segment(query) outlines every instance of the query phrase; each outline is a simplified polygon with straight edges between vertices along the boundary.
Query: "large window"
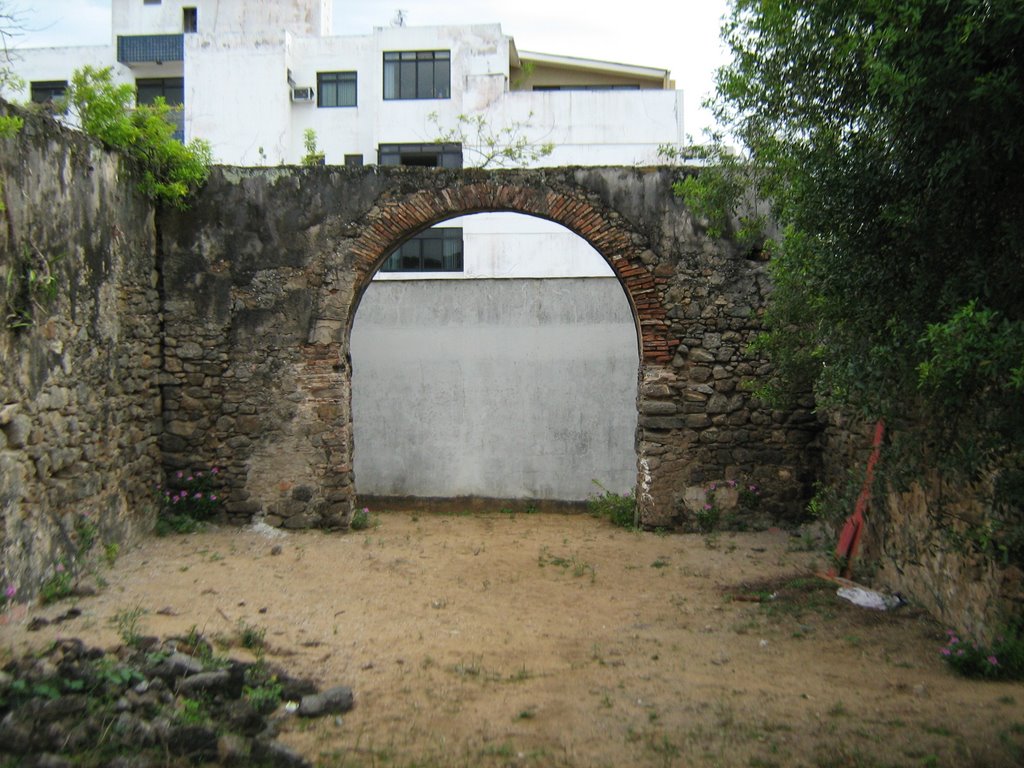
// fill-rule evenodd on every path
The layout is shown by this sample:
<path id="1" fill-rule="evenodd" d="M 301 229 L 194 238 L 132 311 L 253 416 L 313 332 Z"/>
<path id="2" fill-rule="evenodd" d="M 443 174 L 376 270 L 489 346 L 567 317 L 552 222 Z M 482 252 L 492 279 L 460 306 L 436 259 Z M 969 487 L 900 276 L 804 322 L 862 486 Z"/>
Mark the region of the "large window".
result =
<path id="1" fill-rule="evenodd" d="M 387 259 L 381 268 L 381 272 L 461 272 L 463 268 L 463 230 L 459 227 L 436 227 L 418 234 L 394 251 Z"/>
<path id="2" fill-rule="evenodd" d="M 450 51 L 403 51 L 403 52 L 384 52 L 384 100 L 402 99 L 442 99 L 450 98 Z"/>
<path id="3" fill-rule="evenodd" d="M 388 166 L 411 166 L 457 168 L 462 168 L 462 148 L 460 143 L 431 143 L 419 144 L 412 143 L 408 144 L 380 144 L 378 150 L 378 164 Z"/>
<path id="4" fill-rule="evenodd" d="M 30 97 L 32 102 L 37 103 L 42 103 L 53 102 L 64 97 L 67 89 L 67 81 L 61 80 L 59 81 L 34 81 L 30 83 Z"/>
<path id="5" fill-rule="evenodd" d="M 141 78 L 136 81 L 137 91 L 137 104 L 153 104 L 157 97 L 162 96 L 168 105 L 174 106 L 184 104 L 184 87 L 183 78 Z"/>
<path id="6" fill-rule="evenodd" d="M 183 33 L 198 33 L 198 22 L 197 7 L 183 7 Z"/>
<path id="7" fill-rule="evenodd" d="M 317 76 L 317 107 L 357 107 L 357 72 L 320 72 Z"/>

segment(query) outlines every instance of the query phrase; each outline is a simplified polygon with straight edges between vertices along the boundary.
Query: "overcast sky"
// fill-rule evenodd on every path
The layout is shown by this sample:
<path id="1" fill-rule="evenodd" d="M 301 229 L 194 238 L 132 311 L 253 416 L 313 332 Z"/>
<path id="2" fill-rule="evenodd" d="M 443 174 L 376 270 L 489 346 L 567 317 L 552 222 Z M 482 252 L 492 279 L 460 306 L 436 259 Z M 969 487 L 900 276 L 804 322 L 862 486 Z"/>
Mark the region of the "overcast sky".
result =
<path id="1" fill-rule="evenodd" d="M 506 34 L 512 35 L 521 50 L 599 59 L 669 69 L 685 99 L 685 128 L 696 139 L 712 120 L 700 104 L 713 88 L 713 71 L 728 60 L 719 40 L 720 23 L 727 9 L 727 0 L 633 0 L 608 6 L 608 11 L 597 11 L 594 1 L 572 0 L 476 0 L 472 4 L 441 0 L 335 0 L 334 34 L 367 34 L 376 26 L 387 26 L 401 8 L 409 26 L 499 22 Z M 0 0 L 0 4 L 18 11 L 25 31 L 14 40 L 14 47 L 63 45 L 106 44 L 110 42 L 110 0 Z"/>

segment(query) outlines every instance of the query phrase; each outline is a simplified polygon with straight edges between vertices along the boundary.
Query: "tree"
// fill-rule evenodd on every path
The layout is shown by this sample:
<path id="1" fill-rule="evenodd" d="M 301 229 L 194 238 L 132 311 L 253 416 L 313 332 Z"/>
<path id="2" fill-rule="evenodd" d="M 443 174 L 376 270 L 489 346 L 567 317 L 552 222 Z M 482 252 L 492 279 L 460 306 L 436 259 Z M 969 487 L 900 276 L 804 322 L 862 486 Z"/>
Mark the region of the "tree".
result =
<path id="1" fill-rule="evenodd" d="M 732 63 L 719 71 L 713 108 L 720 123 L 745 145 L 748 161 L 758 169 L 759 195 L 771 201 L 784 233 L 771 264 L 775 287 L 763 343 L 788 390 L 813 388 L 820 402 L 858 408 L 867 416 L 929 424 L 938 449 L 930 460 L 952 459 L 961 469 L 1017 468 L 1003 476 L 1018 477 L 1024 464 L 1024 137 L 1024 5 L 1015 0 L 735 0 L 722 33 L 733 54 Z"/>
<path id="2" fill-rule="evenodd" d="M 437 111 L 428 114 L 428 119 L 435 127 L 437 133 L 435 143 L 459 143 L 474 161 L 475 166 L 481 168 L 508 167 L 521 167 L 535 162 L 551 154 L 554 148 L 553 143 L 535 143 L 527 137 L 526 133 L 532 126 L 529 121 L 533 116 L 532 111 L 525 122 L 516 121 L 507 126 L 495 129 L 484 114 L 471 115 L 459 114 L 456 119 L 457 123 L 454 128 L 442 128 Z"/>

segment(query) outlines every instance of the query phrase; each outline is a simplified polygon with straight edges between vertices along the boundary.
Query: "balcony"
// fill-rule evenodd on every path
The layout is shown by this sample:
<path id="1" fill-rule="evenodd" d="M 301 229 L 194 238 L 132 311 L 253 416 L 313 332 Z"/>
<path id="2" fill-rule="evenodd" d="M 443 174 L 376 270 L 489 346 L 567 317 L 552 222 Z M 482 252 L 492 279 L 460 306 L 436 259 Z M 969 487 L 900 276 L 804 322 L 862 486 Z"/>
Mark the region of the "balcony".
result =
<path id="1" fill-rule="evenodd" d="M 117 36 L 117 61 L 123 64 L 130 65 L 140 63 L 162 63 L 166 62 L 183 61 L 184 55 L 183 34 L 164 34 L 154 35 Z"/>

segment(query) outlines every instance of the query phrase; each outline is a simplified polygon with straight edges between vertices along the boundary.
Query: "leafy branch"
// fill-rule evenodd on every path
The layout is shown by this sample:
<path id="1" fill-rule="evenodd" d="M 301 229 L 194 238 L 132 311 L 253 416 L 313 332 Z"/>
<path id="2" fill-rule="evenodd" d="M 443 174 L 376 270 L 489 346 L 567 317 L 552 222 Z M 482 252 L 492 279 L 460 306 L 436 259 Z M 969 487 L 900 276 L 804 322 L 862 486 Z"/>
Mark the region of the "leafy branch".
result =
<path id="1" fill-rule="evenodd" d="M 536 143 L 527 137 L 527 131 L 533 127 L 530 121 L 534 114 L 530 112 L 526 121 L 514 121 L 509 125 L 495 129 L 484 114 L 467 115 L 458 114 L 455 127 L 447 128 L 442 126 L 437 112 L 431 112 L 427 119 L 436 129 L 435 143 L 460 143 L 465 151 L 471 153 L 475 161 L 473 165 L 480 168 L 497 167 L 523 167 L 550 155 L 554 148 L 554 143 Z"/>
<path id="2" fill-rule="evenodd" d="M 174 138 L 175 127 L 171 119 L 172 109 L 163 98 L 157 98 L 153 104 L 135 105 L 136 95 L 134 84 L 114 84 L 110 67 L 99 69 L 87 65 L 73 73 L 66 98 L 83 131 L 122 152 L 136 162 L 142 173 L 140 189 L 148 198 L 182 208 L 187 207 L 187 199 L 207 180 L 212 159 L 211 147 L 207 141 L 195 139 L 185 145 Z"/>

